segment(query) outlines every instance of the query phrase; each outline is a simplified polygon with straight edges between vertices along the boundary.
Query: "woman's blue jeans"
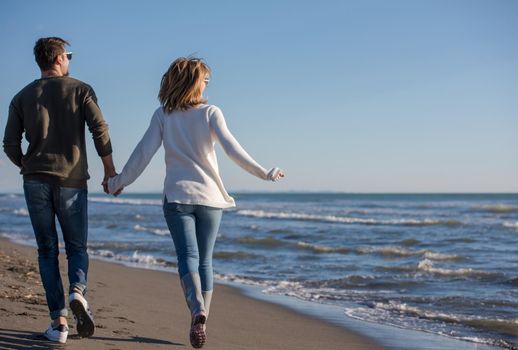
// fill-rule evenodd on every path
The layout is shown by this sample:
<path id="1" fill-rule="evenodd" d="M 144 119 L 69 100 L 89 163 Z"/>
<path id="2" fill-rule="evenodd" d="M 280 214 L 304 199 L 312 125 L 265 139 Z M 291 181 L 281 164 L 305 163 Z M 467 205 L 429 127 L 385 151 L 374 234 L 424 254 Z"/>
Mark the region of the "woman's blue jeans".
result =
<path id="1" fill-rule="evenodd" d="M 67 188 L 36 181 L 24 181 L 24 188 L 25 197 L 38 248 L 38 259 L 41 279 L 45 290 L 47 302 L 51 319 L 55 319 L 60 316 L 67 317 L 67 310 L 65 306 L 63 284 L 60 276 L 58 254 L 59 256 L 58 239 L 55 218 L 59 221 L 63 237 L 68 263 L 69 290 L 78 289 L 86 294 L 86 282 L 88 270 L 87 237 L 88 226 L 87 215 L 87 189 Z"/>
<path id="2" fill-rule="evenodd" d="M 201 281 L 202 291 L 211 291 L 213 288 L 213 280 L 212 257 L 217 234 L 221 220 L 222 214 L 222 209 L 199 205 L 191 205 L 175 203 L 168 203 L 166 198 L 163 208 L 166 221 L 175 245 L 178 262 L 178 271 L 181 279 L 188 273 L 199 273 Z"/>

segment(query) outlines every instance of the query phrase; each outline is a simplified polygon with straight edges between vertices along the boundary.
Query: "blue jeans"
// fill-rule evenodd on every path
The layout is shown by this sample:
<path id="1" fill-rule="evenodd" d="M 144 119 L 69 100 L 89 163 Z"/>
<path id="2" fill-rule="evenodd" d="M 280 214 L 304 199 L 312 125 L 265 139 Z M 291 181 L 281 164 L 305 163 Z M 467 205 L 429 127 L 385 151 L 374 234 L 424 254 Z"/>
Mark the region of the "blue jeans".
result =
<path id="1" fill-rule="evenodd" d="M 46 297 L 51 319 L 55 319 L 61 316 L 67 317 L 67 310 L 65 306 L 63 285 L 60 274 L 58 257 L 59 253 L 57 232 L 55 218 L 59 221 L 63 236 L 68 263 L 68 275 L 70 290 L 78 289 L 85 294 L 88 269 L 87 238 L 88 225 L 87 218 L 87 189 L 67 188 L 36 181 L 24 181 L 24 188 L 25 197 L 38 248 L 38 259 L 41 279 L 46 293 Z"/>
<path id="2" fill-rule="evenodd" d="M 178 271 L 181 279 L 188 273 L 199 273 L 201 281 L 202 291 L 212 291 L 213 287 L 213 280 L 212 257 L 217 234 L 221 220 L 222 214 L 222 209 L 199 205 L 190 205 L 174 203 L 167 203 L 166 199 L 163 208 L 165 218 L 174 242 L 178 261 Z"/>

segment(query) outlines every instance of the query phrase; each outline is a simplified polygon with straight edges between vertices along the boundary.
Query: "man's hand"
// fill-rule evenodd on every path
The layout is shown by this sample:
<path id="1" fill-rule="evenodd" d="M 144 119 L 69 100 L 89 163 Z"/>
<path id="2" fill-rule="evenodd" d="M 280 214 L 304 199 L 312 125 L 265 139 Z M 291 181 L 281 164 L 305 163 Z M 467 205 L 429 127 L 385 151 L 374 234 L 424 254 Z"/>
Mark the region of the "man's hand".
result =
<path id="1" fill-rule="evenodd" d="M 109 178 L 117 175 L 111 154 L 101 158 L 103 163 L 104 169 L 104 178 L 102 183 L 103 189 L 106 194 L 109 194 L 108 185 L 108 180 Z M 121 193 L 122 192 L 122 188 L 115 193 L 114 194 L 115 196 Z"/>
<path id="2" fill-rule="evenodd" d="M 110 170 L 105 169 L 105 171 L 104 178 L 102 183 L 103 189 L 106 194 L 109 194 L 108 185 L 108 179 L 112 177 L 117 175 L 117 174 L 114 169 Z"/>
<path id="3" fill-rule="evenodd" d="M 108 182 L 110 178 L 117 175 L 118 174 L 114 171 L 112 174 L 111 172 L 107 174 L 105 172 L 105 176 L 102 183 L 103 189 L 106 194 L 109 194 L 109 191 Z M 113 194 L 114 196 L 118 196 L 122 192 L 124 188 L 123 187 L 119 189 L 114 193 Z"/>

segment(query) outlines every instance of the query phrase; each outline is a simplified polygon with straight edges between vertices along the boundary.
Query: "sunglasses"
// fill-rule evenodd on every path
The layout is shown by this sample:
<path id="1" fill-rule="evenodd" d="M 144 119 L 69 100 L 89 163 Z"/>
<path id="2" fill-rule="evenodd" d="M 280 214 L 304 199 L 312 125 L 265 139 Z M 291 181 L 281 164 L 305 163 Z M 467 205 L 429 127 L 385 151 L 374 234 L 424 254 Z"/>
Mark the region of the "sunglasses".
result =
<path id="1" fill-rule="evenodd" d="M 209 78 L 205 78 L 204 81 L 206 85 L 208 85 L 210 81 L 210 79 Z"/>
<path id="2" fill-rule="evenodd" d="M 72 54 L 74 53 L 70 52 L 66 52 L 62 54 L 65 54 L 68 60 L 71 60 L 72 58 Z"/>

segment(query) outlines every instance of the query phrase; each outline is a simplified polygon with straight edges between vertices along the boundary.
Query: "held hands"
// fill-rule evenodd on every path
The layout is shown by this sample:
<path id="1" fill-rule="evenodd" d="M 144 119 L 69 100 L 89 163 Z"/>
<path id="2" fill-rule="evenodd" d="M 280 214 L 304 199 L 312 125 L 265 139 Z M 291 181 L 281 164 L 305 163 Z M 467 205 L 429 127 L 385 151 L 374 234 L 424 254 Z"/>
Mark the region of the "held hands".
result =
<path id="1" fill-rule="evenodd" d="M 275 167 L 271 169 L 270 170 L 267 175 L 267 180 L 275 182 L 278 181 L 285 176 L 283 170 L 279 168 Z"/>
<path id="2" fill-rule="evenodd" d="M 122 193 L 123 189 L 125 188 L 123 187 L 119 188 L 115 193 L 114 191 L 113 196 L 115 196 L 115 197 Z"/>
<path id="3" fill-rule="evenodd" d="M 106 194 L 110 193 L 108 184 L 108 180 L 113 177 L 117 175 L 111 154 L 108 155 L 103 157 L 101 157 L 103 163 L 104 169 L 104 178 L 102 183 L 103 189 Z M 115 196 L 119 195 L 122 192 L 123 188 L 121 188 L 116 191 L 111 193 Z"/>
<path id="4" fill-rule="evenodd" d="M 105 173 L 104 178 L 102 183 L 103 189 L 106 194 L 110 194 L 108 183 L 109 179 L 117 175 L 115 169 L 105 169 Z M 113 193 L 114 196 L 118 196 L 123 190 L 123 188 L 121 188 L 119 189 Z"/>

